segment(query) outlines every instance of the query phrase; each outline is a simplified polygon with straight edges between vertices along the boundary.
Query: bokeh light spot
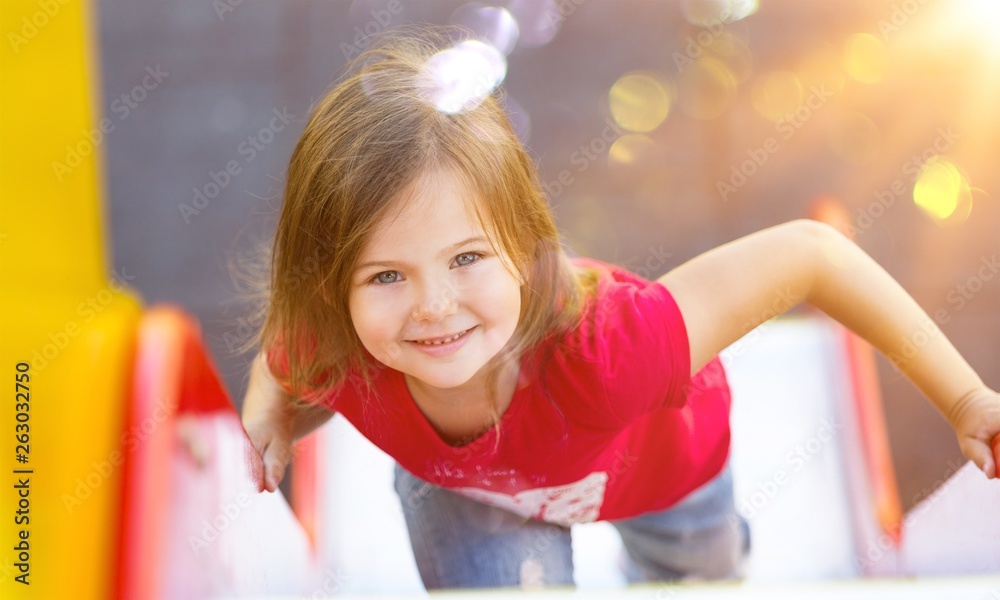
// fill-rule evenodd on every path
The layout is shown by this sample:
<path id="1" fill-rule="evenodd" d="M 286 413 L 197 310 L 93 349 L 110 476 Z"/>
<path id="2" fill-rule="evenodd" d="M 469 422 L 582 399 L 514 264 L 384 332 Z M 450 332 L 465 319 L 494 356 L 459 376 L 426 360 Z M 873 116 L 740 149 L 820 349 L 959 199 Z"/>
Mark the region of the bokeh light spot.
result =
<path id="1" fill-rule="evenodd" d="M 659 78 L 652 74 L 633 72 L 620 77 L 612 86 L 609 93 L 609 107 L 613 118 L 622 128 L 637 132 L 649 132 L 659 126 L 669 113 L 672 101 L 672 96 L 667 84 L 661 82 Z"/>
<path id="2" fill-rule="evenodd" d="M 859 33 L 849 37 L 846 43 L 843 60 L 844 69 L 850 77 L 861 83 L 872 84 L 880 82 L 884 79 L 887 66 L 887 50 L 882 41 L 869 34 Z"/>
<path id="3" fill-rule="evenodd" d="M 502 82 L 506 74 L 506 59 L 497 49 L 490 45 L 476 40 L 469 40 L 434 55 L 424 64 L 421 74 L 421 88 L 426 100 L 442 112 L 449 114 L 456 114 L 466 112 L 475 108 Z"/>
<path id="4" fill-rule="evenodd" d="M 926 163 L 914 187 L 913 197 L 916 205 L 938 223 L 965 219 L 971 210 L 971 188 L 966 178 L 952 162 L 937 155 Z"/>
<path id="5" fill-rule="evenodd" d="M 802 84 L 795 74 L 785 71 L 775 71 L 755 81 L 752 90 L 752 104 L 759 114 L 772 121 L 777 121 L 787 114 L 792 113 L 804 102 L 804 92 Z"/>
<path id="6" fill-rule="evenodd" d="M 745 82 L 752 73 L 752 57 L 747 43 L 741 38 L 728 31 L 722 31 L 705 46 L 705 50 L 724 62 L 730 70 L 738 84 Z"/>
<path id="7" fill-rule="evenodd" d="M 715 58 L 702 56 L 679 73 L 677 80 L 678 93 L 677 104 L 685 114 L 698 119 L 713 119 L 724 113 L 735 97 L 737 84 L 734 76 L 726 64 Z"/>
<path id="8" fill-rule="evenodd" d="M 629 165 L 640 161 L 643 157 L 648 155 L 655 147 L 655 143 L 648 136 L 640 134 L 626 134 L 619 137 L 611 146 L 608 157 L 611 164 Z"/>
<path id="9" fill-rule="evenodd" d="M 450 19 L 451 22 L 468 28 L 475 33 L 479 40 L 493 46 L 504 55 L 509 55 L 516 45 L 519 35 L 519 29 L 516 21 L 509 11 L 503 7 L 483 6 L 477 3 L 469 3 L 460 7 L 453 12 Z"/>
<path id="10" fill-rule="evenodd" d="M 756 12 L 759 6 L 758 0 L 683 0 L 681 7 L 685 18 L 691 23 L 700 27 L 710 27 L 738 21 Z"/>
<path id="11" fill-rule="evenodd" d="M 526 47 L 539 47 L 548 44 L 556 35 L 565 19 L 560 10 L 560 6 L 553 0 L 510 0 L 506 8 L 515 20 L 519 30 L 519 42 Z M 575 10 L 577 5 L 570 2 L 569 6 Z"/>

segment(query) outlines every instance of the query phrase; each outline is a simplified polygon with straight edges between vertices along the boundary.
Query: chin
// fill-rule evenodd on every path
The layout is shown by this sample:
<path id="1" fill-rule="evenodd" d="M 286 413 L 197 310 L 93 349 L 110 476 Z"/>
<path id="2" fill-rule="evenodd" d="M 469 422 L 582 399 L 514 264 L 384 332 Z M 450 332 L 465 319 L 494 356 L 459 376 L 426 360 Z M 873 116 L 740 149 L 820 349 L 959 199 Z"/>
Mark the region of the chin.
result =
<path id="1" fill-rule="evenodd" d="M 471 378 L 473 373 L 460 373 L 453 370 L 449 371 L 449 367 L 446 365 L 439 369 L 414 369 L 406 371 L 408 375 L 419 380 L 425 385 L 439 389 L 449 389 L 461 386 L 468 382 Z"/>

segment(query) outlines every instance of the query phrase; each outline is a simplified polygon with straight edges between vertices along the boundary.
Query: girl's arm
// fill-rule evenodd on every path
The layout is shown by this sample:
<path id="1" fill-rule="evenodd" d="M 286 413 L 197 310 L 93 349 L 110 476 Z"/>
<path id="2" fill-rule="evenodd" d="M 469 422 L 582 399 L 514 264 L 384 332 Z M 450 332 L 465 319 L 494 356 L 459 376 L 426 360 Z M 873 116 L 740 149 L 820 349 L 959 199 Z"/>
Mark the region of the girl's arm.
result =
<path id="1" fill-rule="evenodd" d="M 275 381 L 267 365 L 265 352 L 260 352 L 252 364 L 249 382 L 242 409 L 242 422 L 254 447 L 261 456 L 264 473 L 258 473 L 265 489 L 272 492 L 277 488 L 284 474 L 287 465 L 293 457 L 294 442 L 319 427 L 331 418 L 334 412 L 321 405 L 312 405 L 296 408 L 290 395 Z"/>
<path id="2" fill-rule="evenodd" d="M 989 477 L 993 477 L 1000 454 L 1000 395 L 989 389 L 911 296 L 879 265 L 852 242 L 831 227 L 815 221 L 797 220 L 754 233 L 709 251 L 670 271 L 658 280 L 672 293 L 683 315 L 690 344 L 692 375 L 703 367 L 711 358 L 765 321 L 807 301 L 861 336 L 889 358 L 936 406 L 956 430 L 964 454 L 978 464 Z"/>

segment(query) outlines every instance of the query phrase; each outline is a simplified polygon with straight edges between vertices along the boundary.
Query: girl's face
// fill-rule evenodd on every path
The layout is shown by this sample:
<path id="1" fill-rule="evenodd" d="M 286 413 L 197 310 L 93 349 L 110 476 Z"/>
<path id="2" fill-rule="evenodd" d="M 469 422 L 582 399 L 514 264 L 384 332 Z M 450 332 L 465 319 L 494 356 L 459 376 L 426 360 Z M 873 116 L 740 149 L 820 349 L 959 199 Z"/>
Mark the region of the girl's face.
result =
<path id="1" fill-rule="evenodd" d="M 353 324 L 363 345 L 380 362 L 437 389 L 454 388 L 466 383 L 506 345 L 515 331 L 520 311 L 520 284 L 503 263 L 511 264 L 505 255 L 496 255 L 468 204 L 471 199 L 459 180 L 446 169 L 429 172 L 410 188 L 411 200 L 400 213 L 381 223 L 362 251 L 352 276 L 349 306 Z M 459 339 L 435 345 L 426 343 L 460 335 Z"/>

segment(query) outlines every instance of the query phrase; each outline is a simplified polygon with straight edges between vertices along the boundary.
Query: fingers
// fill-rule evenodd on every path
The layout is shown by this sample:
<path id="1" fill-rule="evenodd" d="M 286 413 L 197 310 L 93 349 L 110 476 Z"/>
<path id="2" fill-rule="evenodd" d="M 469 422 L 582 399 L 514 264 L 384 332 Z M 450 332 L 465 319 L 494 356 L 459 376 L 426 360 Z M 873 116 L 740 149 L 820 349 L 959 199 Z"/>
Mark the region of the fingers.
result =
<path id="1" fill-rule="evenodd" d="M 279 442 L 280 436 L 275 435 L 274 430 L 268 427 L 262 428 L 252 426 L 246 429 L 252 448 L 248 450 L 247 462 L 249 466 L 251 479 L 256 483 L 258 493 L 262 491 L 275 492 L 284 474 L 285 466 L 290 458 L 290 454 L 287 450 L 288 443 Z"/>
<path id="2" fill-rule="evenodd" d="M 984 473 L 988 479 L 992 479 L 996 477 L 996 467 L 997 463 L 994 457 L 998 444 L 994 443 L 992 452 L 982 441 L 971 439 L 966 439 L 960 442 L 960 446 L 964 456 L 975 463 Z"/>
<path id="3" fill-rule="evenodd" d="M 264 490 L 264 465 L 260 454 L 255 445 L 251 442 L 245 446 L 245 463 L 248 468 L 248 475 L 255 486 L 258 493 Z"/>
<path id="4" fill-rule="evenodd" d="M 1000 432 L 992 440 L 993 473 L 993 478 L 1000 477 L 1000 473 L 998 473 L 998 469 L 1000 469 Z M 990 476 L 988 472 L 986 476 Z"/>
<path id="5" fill-rule="evenodd" d="M 262 442 L 262 437 L 251 429 L 248 432 L 248 438 L 249 442 L 245 448 L 245 463 L 248 469 L 248 474 L 251 480 L 256 486 L 258 493 L 265 489 L 265 470 L 264 463 L 262 459 L 262 449 L 266 446 L 266 442 Z"/>
<path id="6" fill-rule="evenodd" d="M 286 441 L 272 438 L 263 453 L 264 475 L 264 486 L 268 491 L 273 492 L 277 489 L 285 473 L 286 468 L 291 459 L 291 444 Z"/>

